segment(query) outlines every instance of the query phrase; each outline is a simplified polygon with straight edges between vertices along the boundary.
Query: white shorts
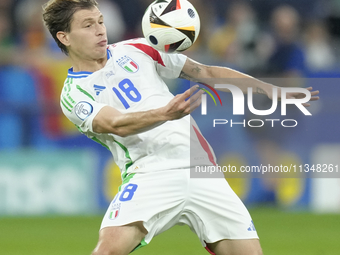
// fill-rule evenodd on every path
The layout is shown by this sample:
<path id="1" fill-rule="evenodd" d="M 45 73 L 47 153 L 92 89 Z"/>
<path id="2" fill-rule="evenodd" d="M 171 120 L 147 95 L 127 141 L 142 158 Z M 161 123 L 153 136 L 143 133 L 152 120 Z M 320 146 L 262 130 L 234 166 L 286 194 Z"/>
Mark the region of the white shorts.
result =
<path id="1" fill-rule="evenodd" d="M 120 226 L 138 221 L 142 221 L 148 233 L 143 241 L 143 245 L 149 243 L 153 237 L 163 232 L 177 224 L 187 224 L 193 232 L 197 234 L 204 248 L 207 243 L 213 243 L 223 239 L 257 239 L 258 236 L 251 218 L 246 208 L 242 202 L 232 190 L 227 182 L 224 178 L 190 178 L 190 169 L 174 170 L 162 171 L 147 173 L 140 173 L 136 174 L 126 183 L 122 185 L 120 191 L 111 203 L 102 221 L 101 228 L 113 226 Z"/>

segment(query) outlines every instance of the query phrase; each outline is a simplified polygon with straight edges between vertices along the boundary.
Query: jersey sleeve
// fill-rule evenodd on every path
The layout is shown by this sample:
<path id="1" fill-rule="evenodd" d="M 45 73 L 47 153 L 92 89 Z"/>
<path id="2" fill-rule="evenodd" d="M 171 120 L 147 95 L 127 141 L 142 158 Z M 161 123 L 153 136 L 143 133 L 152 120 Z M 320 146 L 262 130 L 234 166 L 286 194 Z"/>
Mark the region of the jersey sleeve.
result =
<path id="1" fill-rule="evenodd" d="M 94 133 L 92 125 L 93 121 L 95 117 L 99 112 L 106 104 L 99 103 L 95 101 L 93 96 L 85 90 L 78 85 L 77 84 L 77 88 L 73 88 L 71 91 L 62 93 L 60 102 L 62 110 L 65 115 L 70 121 L 76 125 L 81 132 L 86 134 L 87 136 L 91 136 L 91 133 Z"/>
<path id="2" fill-rule="evenodd" d="M 174 54 L 176 53 L 169 54 L 161 52 L 159 52 L 163 61 L 164 65 L 160 64 L 157 61 L 157 65 L 156 67 L 158 74 L 162 77 L 171 79 L 178 78 L 180 74 L 187 59 L 187 56 L 186 56 L 182 54 Z"/>

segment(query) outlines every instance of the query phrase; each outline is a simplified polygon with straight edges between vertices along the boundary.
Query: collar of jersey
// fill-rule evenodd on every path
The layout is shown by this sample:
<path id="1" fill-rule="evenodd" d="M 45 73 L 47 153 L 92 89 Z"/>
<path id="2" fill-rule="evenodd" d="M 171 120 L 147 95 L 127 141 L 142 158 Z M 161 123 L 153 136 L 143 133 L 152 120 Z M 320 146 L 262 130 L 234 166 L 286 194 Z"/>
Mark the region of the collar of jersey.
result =
<path id="1" fill-rule="evenodd" d="M 69 70 L 68 68 L 68 74 L 67 78 L 85 78 L 92 74 L 94 72 L 88 72 L 84 71 L 78 72 L 73 72 L 73 68 L 72 66 Z M 107 51 L 107 60 L 109 60 L 111 58 L 112 54 L 109 50 L 108 48 Z"/>

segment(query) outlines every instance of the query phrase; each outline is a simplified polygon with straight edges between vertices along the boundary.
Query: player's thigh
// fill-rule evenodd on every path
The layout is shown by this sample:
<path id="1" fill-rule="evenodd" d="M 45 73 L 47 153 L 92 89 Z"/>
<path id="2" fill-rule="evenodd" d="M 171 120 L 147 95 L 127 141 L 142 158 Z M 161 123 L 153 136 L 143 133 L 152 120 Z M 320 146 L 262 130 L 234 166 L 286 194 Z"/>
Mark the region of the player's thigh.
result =
<path id="1" fill-rule="evenodd" d="M 212 252 L 213 251 L 216 255 L 263 255 L 262 250 L 260 244 L 259 239 L 236 239 L 232 240 L 222 240 L 215 243 L 206 244 Z"/>
<path id="2" fill-rule="evenodd" d="M 127 255 L 137 247 L 140 243 L 147 233 L 147 231 L 144 227 L 142 222 L 135 222 L 130 224 L 122 226 L 118 226 L 106 227 L 100 230 L 99 235 L 99 240 L 97 245 L 92 254 L 93 255 L 112 255 L 110 254 L 119 255 Z"/>

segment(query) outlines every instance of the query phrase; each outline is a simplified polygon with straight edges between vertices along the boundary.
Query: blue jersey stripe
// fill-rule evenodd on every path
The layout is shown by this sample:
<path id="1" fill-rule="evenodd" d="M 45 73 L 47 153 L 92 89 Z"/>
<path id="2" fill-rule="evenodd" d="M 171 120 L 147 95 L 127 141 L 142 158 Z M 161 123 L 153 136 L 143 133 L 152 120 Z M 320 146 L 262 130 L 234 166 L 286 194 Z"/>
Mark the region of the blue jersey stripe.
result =
<path id="1" fill-rule="evenodd" d="M 85 78 L 92 74 L 92 72 L 83 71 L 79 72 L 73 72 L 73 67 L 68 70 L 68 74 L 67 78 Z"/>
<path id="2" fill-rule="evenodd" d="M 109 60 L 112 56 L 112 54 L 109 50 L 108 48 L 107 51 L 107 60 Z"/>
<path id="3" fill-rule="evenodd" d="M 67 78 L 85 78 L 89 76 L 89 75 L 76 76 L 72 75 L 68 75 Z"/>

